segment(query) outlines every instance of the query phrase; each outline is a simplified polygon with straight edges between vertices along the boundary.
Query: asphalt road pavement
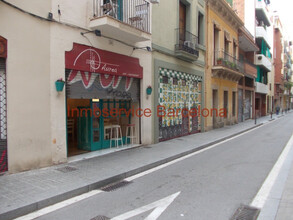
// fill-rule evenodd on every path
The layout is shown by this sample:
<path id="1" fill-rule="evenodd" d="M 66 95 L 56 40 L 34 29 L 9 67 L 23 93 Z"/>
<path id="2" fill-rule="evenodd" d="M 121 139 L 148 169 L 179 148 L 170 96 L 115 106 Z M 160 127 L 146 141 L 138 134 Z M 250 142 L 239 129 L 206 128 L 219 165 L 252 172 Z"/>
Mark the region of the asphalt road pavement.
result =
<path id="1" fill-rule="evenodd" d="M 138 178 L 123 187 L 110 192 L 99 191 L 93 196 L 42 216 L 37 219 L 58 219 L 62 220 L 67 219 L 89 220 L 99 216 L 117 219 L 149 219 L 170 220 L 174 219 L 203 220 L 226 220 L 230 218 L 241 204 L 249 205 L 257 193 L 293 133 L 293 113 L 237 137 L 204 151 Z M 183 141 L 178 144 L 178 147 L 185 145 Z M 127 167 L 127 163 L 120 165 Z"/>

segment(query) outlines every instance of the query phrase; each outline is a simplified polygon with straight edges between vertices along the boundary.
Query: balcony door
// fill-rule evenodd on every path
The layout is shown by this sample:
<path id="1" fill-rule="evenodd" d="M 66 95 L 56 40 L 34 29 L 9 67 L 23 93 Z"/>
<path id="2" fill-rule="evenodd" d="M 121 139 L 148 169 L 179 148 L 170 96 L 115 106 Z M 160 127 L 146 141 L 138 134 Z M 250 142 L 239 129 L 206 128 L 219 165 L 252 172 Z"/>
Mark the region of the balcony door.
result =
<path id="1" fill-rule="evenodd" d="M 185 39 L 186 22 L 186 5 L 184 5 L 180 0 L 179 13 L 179 44 L 182 45 L 184 43 Z"/>

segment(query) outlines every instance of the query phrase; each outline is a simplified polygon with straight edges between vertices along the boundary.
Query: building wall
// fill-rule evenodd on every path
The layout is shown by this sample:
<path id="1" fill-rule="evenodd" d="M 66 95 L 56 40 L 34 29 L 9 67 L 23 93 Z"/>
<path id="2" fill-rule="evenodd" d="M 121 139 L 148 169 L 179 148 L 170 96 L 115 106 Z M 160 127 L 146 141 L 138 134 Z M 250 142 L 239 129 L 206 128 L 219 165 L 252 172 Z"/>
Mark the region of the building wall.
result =
<path id="1" fill-rule="evenodd" d="M 204 77 L 205 55 L 205 42 L 197 48 L 199 51 L 199 56 L 197 60 L 193 62 L 188 62 L 177 58 L 175 54 L 175 46 L 177 38 L 176 35 L 176 31 L 179 27 L 179 1 L 161 1 L 160 4 L 153 5 L 152 10 L 152 47 L 154 51 L 153 54 L 153 68 L 152 70 L 154 78 L 154 111 L 158 105 L 159 93 L 158 89 L 159 81 L 159 68 L 164 68 Z M 197 35 L 198 12 L 199 12 L 205 16 L 205 3 L 201 0 L 197 1 L 185 0 L 184 3 L 189 6 L 187 10 L 187 31 L 190 31 L 192 34 Z M 159 118 L 154 116 L 154 125 L 155 133 L 154 140 L 156 143 L 159 139 Z M 201 124 L 201 128 L 204 128 L 203 124 Z M 202 106 L 204 106 L 204 102 L 202 101 Z M 204 98 L 200 99 L 204 100 Z"/>
<path id="2" fill-rule="evenodd" d="M 102 37 L 98 37 L 91 33 L 86 34 L 84 38 L 80 33 L 86 32 L 92 13 L 92 0 L 74 2 L 54 0 L 50 1 L 35 1 L 31 0 L 24 3 L 17 1 L 13 1 L 17 6 L 22 7 L 43 17 L 47 17 L 49 11 L 53 12 L 53 17 L 58 21 L 79 26 L 71 27 L 54 22 L 43 21 L 12 8 L 0 2 L 0 35 L 8 40 L 7 78 L 8 142 L 8 158 L 9 172 L 15 172 L 48 166 L 54 164 L 62 163 L 67 161 L 66 124 L 66 99 L 64 90 L 60 93 L 56 92 L 55 81 L 60 78 L 65 79 L 65 51 L 71 51 L 74 42 L 121 54 L 138 58 L 143 69 L 143 78 L 141 82 L 141 103 L 140 107 L 144 109 L 153 106 L 153 95 L 147 97 L 146 90 L 147 86 L 153 86 L 153 77 L 151 73 L 152 63 L 151 53 L 145 50 L 133 50 L 133 46 L 151 46 L 149 41 L 130 46 Z M 153 118 L 141 117 L 141 144 L 153 144 Z M 58 17 L 58 4 L 62 14 Z M 138 129 L 139 120 L 135 120 Z"/>
<path id="3" fill-rule="evenodd" d="M 282 57 L 283 53 L 282 40 L 282 36 L 280 31 L 276 29 L 275 28 L 274 35 L 274 57 L 275 75 L 275 83 L 282 84 L 283 80 L 282 79 L 283 73 L 282 75 L 283 64 Z"/>
<path id="4" fill-rule="evenodd" d="M 0 35 L 8 39 L 7 75 L 7 110 L 8 168 L 10 172 L 18 171 L 47 166 L 52 164 L 51 134 L 50 119 L 51 121 L 50 95 L 50 23 L 46 22 L 23 13 L 1 2 L 0 3 Z M 51 1 L 9 1 L 26 9 L 46 17 L 51 8 Z"/>
<path id="5" fill-rule="evenodd" d="M 236 10 L 236 12 L 241 20 L 244 22 L 245 22 L 245 10 L 247 3 L 243 0 L 234 0 L 233 3 L 233 8 L 237 9 Z"/>
<path id="6" fill-rule="evenodd" d="M 174 51 L 177 40 L 176 30 L 179 28 L 179 1 L 161 1 L 160 4 L 153 5 L 152 10 L 152 44 L 155 49 L 165 52 L 167 54 L 174 56 Z M 187 11 L 187 18 L 186 20 L 187 26 L 186 30 L 190 32 L 194 35 L 197 35 L 197 31 L 198 15 L 199 12 L 205 16 L 205 4 L 201 1 L 197 1 L 186 0 L 184 1 L 190 7 Z M 203 66 L 205 61 L 205 41 L 204 44 L 200 45 L 199 52 L 199 56 L 198 60 L 193 63 L 197 65 Z M 205 33 L 205 27 L 204 30 Z"/>
<path id="7" fill-rule="evenodd" d="M 232 91 L 237 92 L 237 88 L 238 83 L 229 80 L 219 79 L 212 77 L 212 68 L 214 64 L 214 42 L 214 38 L 213 34 L 214 30 L 214 22 L 216 22 L 221 28 L 219 40 L 219 49 L 224 51 L 224 31 L 230 32 L 230 37 L 232 40 L 235 39 L 238 41 L 238 29 L 234 28 L 225 20 L 221 18 L 219 14 L 218 14 L 209 7 L 207 10 L 207 36 L 206 40 L 207 44 L 206 65 L 205 80 L 205 97 L 206 103 L 205 107 L 208 109 L 213 109 L 213 89 L 218 89 L 218 109 L 224 108 L 224 99 L 223 97 L 224 91 L 228 91 L 228 115 L 227 119 L 219 118 L 220 122 L 227 124 L 234 123 L 237 121 L 238 109 L 237 98 L 236 99 L 236 112 L 235 116 L 232 116 Z M 213 118 L 211 114 L 210 116 L 205 118 L 205 126 L 206 130 L 211 130 L 213 127 Z M 230 42 L 229 53 L 232 54 L 233 50 L 232 44 Z M 236 98 L 238 96 L 236 92 Z"/>

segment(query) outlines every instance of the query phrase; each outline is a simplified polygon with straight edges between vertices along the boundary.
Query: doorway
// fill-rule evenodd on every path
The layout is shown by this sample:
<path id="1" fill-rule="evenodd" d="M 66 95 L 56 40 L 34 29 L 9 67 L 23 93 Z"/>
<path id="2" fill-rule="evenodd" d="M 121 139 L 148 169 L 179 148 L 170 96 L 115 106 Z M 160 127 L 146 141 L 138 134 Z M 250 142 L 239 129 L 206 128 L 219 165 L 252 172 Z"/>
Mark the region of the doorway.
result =
<path id="1" fill-rule="evenodd" d="M 185 34 L 186 34 L 186 5 L 180 1 L 179 10 L 179 44 L 182 45 L 183 45 L 186 38 Z"/>
<path id="2" fill-rule="evenodd" d="M 130 140 L 126 140 L 126 126 L 130 124 L 132 115 L 130 111 L 131 105 L 132 104 L 130 100 L 100 99 L 67 99 L 67 136 L 68 156 L 72 156 L 93 151 L 110 148 L 110 146 L 115 147 L 119 146 L 123 144 L 128 144 Z M 122 139 L 117 142 L 113 141 L 111 137 L 116 135 L 117 130 L 111 130 L 113 126 L 118 126 L 121 131 L 118 135 Z M 123 108 L 123 112 L 119 110 Z"/>
<path id="3" fill-rule="evenodd" d="M 218 106 L 218 90 L 215 90 L 214 88 L 213 93 L 213 113 L 212 111 L 213 117 L 213 128 L 217 128 L 217 122 Z"/>

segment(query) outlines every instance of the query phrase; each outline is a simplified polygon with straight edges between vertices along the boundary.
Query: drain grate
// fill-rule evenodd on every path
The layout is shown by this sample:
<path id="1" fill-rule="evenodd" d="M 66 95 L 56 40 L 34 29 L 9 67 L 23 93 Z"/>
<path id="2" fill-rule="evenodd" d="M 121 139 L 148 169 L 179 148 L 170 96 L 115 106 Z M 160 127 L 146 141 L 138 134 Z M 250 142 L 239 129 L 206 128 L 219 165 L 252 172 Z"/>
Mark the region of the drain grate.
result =
<path id="1" fill-rule="evenodd" d="M 119 189 L 128 185 L 132 183 L 132 181 L 124 181 L 126 180 L 115 183 L 111 184 L 101 188 L 102 191 L 111 192 Z"/>
<path id="2" fill-rule="evenodd" d="M 236 211 L 233 216 L 230 220 L 256 220 L 260 212 L 260 210 L 256 208 L 250 206 L 242 205 L 241 205 Z"/>
<path id="3" fill-rule="evenodd" d="M 71 171 L 79 170 L 77 168 L 68 166 L 64 166 L 66 167 L 62 167 L 55 170 L 57 170 L 64 173 L 73 172 Z"/>
<path id="4" fill-rule="evenodd" d="M 97 216 L 91 219 L 92 220 L 109 220 L 111 219 L 105 216 L 100 215 L 98 216 Z"/>

